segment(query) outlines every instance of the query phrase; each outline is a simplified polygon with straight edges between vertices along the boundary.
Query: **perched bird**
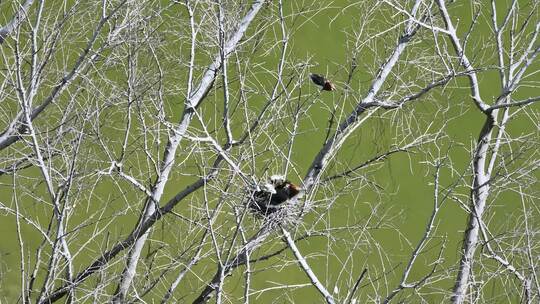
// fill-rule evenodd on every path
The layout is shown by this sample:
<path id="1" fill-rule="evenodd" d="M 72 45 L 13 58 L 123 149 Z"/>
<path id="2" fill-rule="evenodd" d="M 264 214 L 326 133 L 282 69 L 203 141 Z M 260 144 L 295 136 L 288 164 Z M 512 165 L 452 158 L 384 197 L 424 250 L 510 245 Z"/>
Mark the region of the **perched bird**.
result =
<path id="1" fill-rule="evenodd" d="M 321 86 L 321 90 L 328 91 L 332 91 L 336 89 L 336 88 L 333 83 L 323 76 L 319 74 L 315 74 L 313 73 L 309 75 L 311 79 L 316 85 Z"/>
<path id="2" fill-rule="evenodd" d="M 270 177 L 269 183 L 264 184 L 261 190 L 258 190 L 253 193 L 252 199 L 249 204 L 250 209 L 263 215 L 267 215 L 275 212 L 281 207 L 280 205 L 297 195 L 300 191 L 301 188 L 287 180 L 282 176 L 278 175 L 274 175 Z"/>

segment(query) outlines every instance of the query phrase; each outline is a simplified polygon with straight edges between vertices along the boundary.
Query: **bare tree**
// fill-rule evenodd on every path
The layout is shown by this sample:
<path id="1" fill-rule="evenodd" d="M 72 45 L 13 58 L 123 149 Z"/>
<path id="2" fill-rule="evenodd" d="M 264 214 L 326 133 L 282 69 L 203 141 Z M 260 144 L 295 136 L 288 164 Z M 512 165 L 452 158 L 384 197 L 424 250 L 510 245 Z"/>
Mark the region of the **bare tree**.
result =
<path id="1" fill-rule="evenodd" d="M 99 1 L 3 1 L 0 5 L 0 42 L 1 58 L 0 209 L 10 232 L 4 236 L 0 254 L 9 253 L 0 281 L 4 301 L 25 303 L 84 302 L 102 303 L 169 302 L 217 303 L 300 302 L 353 303 L 381 302 L 532 303 L 539 301 L 538 258 L 540 251 L 538 219 L 539 118 L 538 111 L 540 14 L 538 1 L 471 2 L 442 0 L 317 2 L 184 0 L 160 1 L 103 0 Z M 285 202 L 265 215 L 253 207 L 260 194 L 276 185 L 266 183 L 272 174 L 282 175 L 287 185 L 298 184 L 301 193 L 285 197 Z M 311 82 L 310 73 L 318 73 L 317 82 L 323 90 Z"/>

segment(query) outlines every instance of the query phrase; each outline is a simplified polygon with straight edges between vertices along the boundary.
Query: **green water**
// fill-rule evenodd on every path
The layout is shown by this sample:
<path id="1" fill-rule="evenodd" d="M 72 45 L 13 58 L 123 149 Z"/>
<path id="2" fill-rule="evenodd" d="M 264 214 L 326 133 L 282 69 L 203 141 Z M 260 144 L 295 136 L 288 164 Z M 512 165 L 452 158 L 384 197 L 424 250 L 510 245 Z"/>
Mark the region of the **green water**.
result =
<path id="1" fill-rule="evenodd" d="M 357 303 L 378 302 L 396 287 L 411 253 L 422 236 L 433 207 L 434 158 L 445 160 L 440 173 L 441 189 L 457 183 L 452 195 L 466 203 L 469 195 L 471 151 L 485 119 L 472 104 L 466 78 L 460 78 L 400 110 L 376 110 L 346 142 L 323 174 L 323 179 L 346 170 L 424 134 L 444 130 L 444 136 L 411 150 L 414 154 L 397 153 L 355 175 L 355 181 L 337 180 L 321 184 L 313 195 L 315 207 L 294 231 L 297 238 L 309 231 L 312 235 L 297 244 L 320 280 L 342 302 L 364 269 L 368 271 L 356 293 Z M 177 5 L 150 22 L 146 33 L 157 40 L 141 40 L 141 50 L 124 44 L 102 53 L 113 60 L 99 59 L 82 80 L 75 81 L 77 88 L 65 93 L 34 122 L 42 142 L 55 129 L 63 113 L 70 113 L 70 123 L 88 134 L 80 149 L 79 175 L 70 194 L 73 215 L 67 224 L 75 274 L 82 270 L 104 250 L 124 238 L 135 225 L 145 196 L 124 180 L 97 173 L 110 168 L 110 158 L 118 158 L 126 125 L 128 77 L 125 66 L 129 54 L 136 54 L 137 74 L 134 109 L 142 109 L 143 115 L 134 114 L 123 168 L 147 188 L 155 179 L 154 164 L 147 160 L 143 142 L 146 135 L 148 153 L 159 163 L 166 144 L 167 128 L 156 118 L 161 110 L 154 104 L 163 97 L 164 115 L 172 124 L 178 122 L 185 99 L 189 40 L 179 35 L 188 33 L 185 10 Z M 253 147 L 231 148 L 230 156 L 241 163 L 241 170 L 259 178 L 288 169 L 288 178 L 299 184 L 325 139 L 330 113 L 334 112 L 339 123 L 366 93 L 380 65 L 386 61 L 403 29 L 403 24 L 381 35 L 374 36 L 406 18 L 387 5 L 380 3 L 293 1 L 284 4 L 289 40 L 285 78 L 302 85 L 276 100 L 274 121 L 262 126 L 253 137 Z M 225 247 L 234 236 L 234 210 L 246 199 L 239 176 L 232 177 L 235 184 L 229 186 L 230 168 L 226 167 L 206 188 L 185 199 L 153 229 L 139 265 L 134 287 L 140 292 L 163 272 L 163 278 L 143 300 L 157 304 L 181 268 L 195 254 L 195 245 L 203 233 L 199 223 L 207 224 L 206 216 L 219 206 L 219 215 L 214 223 L 217 243 Z M 246 117 L 253 119 L 270 95 L 281 49 L 277 2 L 263 8 L 247 35 L 270 25 L 230 58 L 229 79 L 237 78 L 239 68 L 246 76 L 246 91 L 241 96 L 237 80 L 231 82 L 232 132 L 236 138 L 246 131 Z M 455 276 L 467 214 L 455 198 L 445 200 L 435 221 L 436 229 L 412 270 L 409 282 L 417 281 L 429 273 L 442 250 L 440 263 L 426 284 L 415 291 L 405 289 L 393 302 L 434 303 L 449 297 Z M 293 254 L 287 249 L 273 258 L 252 264 L 251 303 L 323 303 L 322 298 L 296 263 Z M 17 199 L 21 213 L 46 230 L 53 212 L 40 170 L 34 167 L 18 171 L 16 176 L 0 175 L 0 203 L 13 209 Z M 430 32 L 421 29 L 394 69 L 382 91 L 401 90 L 405 83 L 415 82 L 417 90 L 427 83 L 425 68 L 441 69 Z M 15 303 L 21 294 L 20 256 L 14 215 L 1 211 L 0 236 L 0 302 Z M 208 144 L 186 140 L 182 142 L 162 199 L 162 205 L 208 170 L 217 154 Z M 38 91 L 36 101 L 47 95 L 61 71 L 72 65 L 93 29 L 79 26 L 97 21 L 96 11 L 87 4 L 80 4 L 85 13 L 75 14 L 60 41 L 62 51 L 55 52 L 44 88 Z M 474 64 L 489 68 L 479 73 L 482 96 L 489 104 L 500 92 L 497 71 L 492 68 L 497 62 L 490 44 L 489 8 L 486 4 L 466 50 L 476 55 Z M 201 252 L 208 254 L 185 277 L 174 294 L 176 301 L 189 304 L 215 275 L 217 262 L 209 237 Z M 125 262 L 120 254 L 106 269 L 86 279 L 77 295 L 81 302 L 109 301 Z M 487 214 L 492 235 L 511 233 L 512 223 L 521 218 L 521 202 L 515 191 L 505 191 L 493 202 Z M 520 288 L 508 289 L 513 277 L 507 273 L 491 278 L 488 273 L 497 269 L 497 263 L 483 258 L 484 297 L 486 303 L 520 302 Z M 222 83 L 219 79 L 198 111 L 210 134 L 223 143 L 225 139 L 221 121 L 223 96 Z M 26 271 L 33 269 L 36 251 L 43 237 L 29 224 L 21 223 Z M 538 133 L 534 115 L 519 110 L 506 131 L 513 136 Z M 225 282 L 226 302 L 239 303 L 243 294 L 245 266 L 240 266 Z M 211 35 L 201 35 L 197 52 L 195 84 L 215 51 Z M 458 33 L 464 35 L 474 14 L 467 1 L 455 1 L 450 12 L 459 19 Z M 72 133 L 54 147 L 69 152 L 65 158 L 52 158 L 51 164 L 65 174 L 77 135 Z M 320 93 L 308 80 L 308 71 L 328 75 L 336 83 L 337 91 Z M 28 143 L 20 142 L 0 152 L 2 168 L 31 150 Z M 18 108 L 15 96 L 2 93 L 2 129 L 7 125 Z M 285 245 L 275 232 L 252 255 L 252 259 L 278 251 Z M 358 69 L 346 90 L 345 84 L 355 44 L 354 34 L 364 30 L 358 53 Z M 514 97 L 520 99 L 538 95 L 538 74 L 532 74 Z M 262 221 L 249 216 L 244 221 L 247 238 L 256 232 Z M 0 3 L 0 25 L 11 16 L 10 1 Z M 56 2 L 45 4 L 44 19 L 52 23 Z M 194 118 L 189 135 L 204 136 L 201 123 Z M 12 50 L 6 49 L 1 65 L 13 64 Z M 43 263 L 33 288 L 39 289 L 44 278 Z M 539 14 L 535 11 L 526 30 L 532 31 Z M 295 125 L 295 110 L 301 105 L 305 110 Z M 149 47 L 154 45 L 161 65 L 157 66 Z M 64 108 L 72 96 L 77 101 L 73 110 Z M 156 81 L 160 69 L 163 73 L 162 93 Z M 509 169 L 525 165 L 523 160 L 508 164 Z M 202 8 L 196 15 L 197 22 L 205 22 Z M 538 183 L 523 186 L 537 193 Z M 41 257 L 50 255 L 51 246 L 45 246 Z M 22 31 L 23 43 L 28 49 L 28 34 Z M 290 15 L 306 8 L 312 9 L 304 15 Z M 509 147 L 516 149 L 528 143 L 515 143 Z M 239 250 L 242 242 L 236 241 L 234 249 Z M 539 152 L 532 146 L 532 159 Z M 529 69 L 538 71 L 538 62 Z M 151 268 L 151 276 L 141 275 Z M 254 161 L 245 158 L 256 153 Z M 2 48 L 14 44 L 10 39 Z M 148 132 L 142 130 L 143 120 Z"/>

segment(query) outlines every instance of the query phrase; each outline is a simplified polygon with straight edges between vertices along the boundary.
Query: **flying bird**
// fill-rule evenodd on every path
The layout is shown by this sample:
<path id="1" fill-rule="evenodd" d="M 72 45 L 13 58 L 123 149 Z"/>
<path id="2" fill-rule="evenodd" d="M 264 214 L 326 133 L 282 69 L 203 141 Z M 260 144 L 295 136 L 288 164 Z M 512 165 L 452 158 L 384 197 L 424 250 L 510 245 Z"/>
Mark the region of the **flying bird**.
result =
<path id="1" fill-rule="evenodd" d="M 255 191 L 249 204 L 250 209 L 263 215 L 268 215 L 273 213 L 280 209 L 282 204 L 300 193 L 300 187 L 290 182 L 280 175 L 274 175 L 270 177 L 269 182 L 263 185 L 262 189 Z"/>
<path id="2" fill-rule="evenodd" d="M 323 75 L 311 73 L 310 76 L 311 80 L 317 85 L 321 87 L 321 90 L 328 91 L 332 91 L 336 89 L 335 85 L 331 82 L 325 77 Z"/>

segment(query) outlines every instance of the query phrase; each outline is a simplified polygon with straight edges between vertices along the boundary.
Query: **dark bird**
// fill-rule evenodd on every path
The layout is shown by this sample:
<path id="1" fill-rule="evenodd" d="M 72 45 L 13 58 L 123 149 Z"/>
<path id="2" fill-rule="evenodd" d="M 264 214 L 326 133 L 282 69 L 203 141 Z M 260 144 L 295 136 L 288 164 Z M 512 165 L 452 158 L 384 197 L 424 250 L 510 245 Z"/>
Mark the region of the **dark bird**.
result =
<path id="1" fill-rule="evenodd" d="M 328 91 L 332 91 L 336 89 L 336 88 L 333 83 L 323 76 L 319 74 L 314 74 L 313 72 L 310 76 L 311 80 L 317 85 L 321 87 L 321 90 Z"/>
<path id="2" fill-rule="evenodd" d="M 264 215 L 272 214 L 281 208 L 280 205 L 297 195 L 300 191 L 301 188 L 287 180 L 283 176 L 275 175 L 270 177 L 270 181 L 262 187 L 262 189 L 254 192 L 251 200 L 249 206 L 253 211 Z"/>

